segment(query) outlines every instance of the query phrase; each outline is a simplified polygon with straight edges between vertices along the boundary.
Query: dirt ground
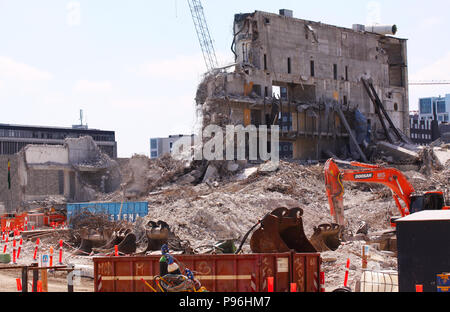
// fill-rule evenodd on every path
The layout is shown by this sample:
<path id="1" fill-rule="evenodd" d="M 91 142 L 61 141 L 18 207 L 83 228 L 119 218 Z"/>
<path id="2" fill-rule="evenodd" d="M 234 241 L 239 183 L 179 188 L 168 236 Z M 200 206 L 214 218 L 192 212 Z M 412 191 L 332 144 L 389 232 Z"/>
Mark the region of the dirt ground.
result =
<path id="1" fill-rule="evenodd" d="M 2 270 L 0 273 L 0 292 L 18 292 L 17 287 L 16 279 L 21 277 L 21 270 Z M 66 273 L 58 272 L 59 273 L 54 273 L 48 272 L 48 292 L 68 292 L 67 277 Z M 94 292 L 94 283 L 93 279 L 87 278 L 77 278 L 77 276 L 74 280 L 74 292 Z M 28 291 L 31 292 L 32 290 L 32 272 L 29 272 L 28 281 Z"/>

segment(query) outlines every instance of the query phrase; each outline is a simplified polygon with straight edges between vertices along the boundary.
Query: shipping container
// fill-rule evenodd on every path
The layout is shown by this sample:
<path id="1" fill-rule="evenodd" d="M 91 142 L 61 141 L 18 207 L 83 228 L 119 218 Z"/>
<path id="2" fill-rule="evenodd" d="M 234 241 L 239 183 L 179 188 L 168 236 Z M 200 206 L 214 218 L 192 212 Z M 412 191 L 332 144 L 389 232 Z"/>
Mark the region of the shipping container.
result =
<path id="1" fill-rule="evenodd" d="M 398 267 L 399 283 L 399 292 L 415 292 L 416 285 L 423 285 L 423 292 L 437 292 L 437 275 L 450 271 L 450 211 L 446 210 L 439 210 L 435 211 L 426 211 L 418 212 L 397 220 Z"/>
<path id="2" fill-rule="evenodd" d="M 208 291 L 213 292 L 267 292 L 267 277 L 274 277 L 274 292 L 290 292 L 290 283 L 297 283 L 298 292 L 319 292 L 319 275 L 321 263 L 320 253 L 303 254 L 285 253 L 279 254 L 247 254 L 235 255 L 231 254 L 215 255 L 173 255 L 183 271 L 186 267 L 194 272 L 195 276 Z M 152 292 L 141 280 L 142 278 L 156 288 L 154 278 L 159 275 L 159 263 L 160 255 L 139 257 L 94 257 L 95 291 L 110 292 Z M 101 275 L 101 290 L 98 282 Z"/>
<path id="3" fill-rule="evenodd" d="M 67 216 L 69 226 L 70 224 L 70 219 L 78 213 L 84 210 L 86 210 L 94 214 L 104 214 L 108 215 L 111 221 L 125 220 L 132 222 L 136 221 L 136 217 L 144 217 L 148 215 L 148 202 L 121 202 L 111 203 L 93 202 L 88 203 L 77 203 L 67 204 Z"/>

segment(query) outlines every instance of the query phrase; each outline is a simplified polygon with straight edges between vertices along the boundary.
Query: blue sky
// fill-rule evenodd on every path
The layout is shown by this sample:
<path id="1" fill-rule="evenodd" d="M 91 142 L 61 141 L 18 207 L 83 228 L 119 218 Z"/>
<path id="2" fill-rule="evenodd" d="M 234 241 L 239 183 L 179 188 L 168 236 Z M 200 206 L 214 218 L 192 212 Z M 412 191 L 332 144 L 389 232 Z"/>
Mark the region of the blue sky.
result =
<path id="1" fill-rule="evenodd" d="M 162 137 L 172 134 L 187 134 L 192 132 L 194 125 L 194 99 L 197 86 L 205 67 L 186 0 L 151 1 L 147 0 L 118 1 L 114 0 L 0 0 L 0 87 L 1 123 L 61 126 L 70 126 L 78 123 L 79 109 L 83 109 L 89 127 L 116 131 L 119 157 L 130 157 L 135 153 L 149 155 L 149 137 Z M 386 24 L 396 24 L 399 29 L 397 36 L 408 39 L 408 56 L 410 80 L 450 80 L 450 42 L 448 33 L 450 17 L 450 1 L 427 0 L 389 1 L 363 1 L 359 0 L 331 1 L 252 1 L 224 1 L 202 0 L 207 20 L 220 62 L 224 64 L 231 62 L 232 23 L 234 14 L 258 10 L 276 13 L 282 8 L 293 9 L 295 17 L 351 28 L 353 23 L 365 24 L 370 21 Z M 410 109 L 417 109 L 417 97 L 450 94 L 450 86 L 411 86 L 410 91 Z"/>

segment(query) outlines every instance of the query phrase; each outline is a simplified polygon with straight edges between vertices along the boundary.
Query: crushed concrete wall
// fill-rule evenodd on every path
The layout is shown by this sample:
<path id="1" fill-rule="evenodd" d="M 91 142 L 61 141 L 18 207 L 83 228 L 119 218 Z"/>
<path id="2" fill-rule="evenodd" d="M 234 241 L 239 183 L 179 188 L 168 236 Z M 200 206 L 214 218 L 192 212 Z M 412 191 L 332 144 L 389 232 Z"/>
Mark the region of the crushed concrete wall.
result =
<path id="1" fill-rule="evenodd" d="M 67 139 L 65 146 L 57 145 L 29 145 L 16 155 L 8 156 L 0 156 L 0 179 L 5 182 L 0 182 L 0 201 L 9 210 L 11 206 L 10 193 L 7 189 L 7 160 L 11 158 L 12 188 L 12 198 L 13 206 L 17 208 L 27 207 L 29 203 L 39 201 L 45 202 L 48 198 L 58 198 L 58 202 L 66 200 L 70 201 L 85 202 L 95 200 L 99 193 L 111 193 L 120 188 L 121 176 L 119 164 L 101 151 L 90 136 L 77 139 Z"/>
<path id="2" fill-rule="evenodd" d="M 68 151 L 64 146 L 58 145 L 29 145 L 23 148 L 25 160 L 28 165 L 50 165 L 52 164 L 64 166 L 69 166 L 69 155 Z"/>

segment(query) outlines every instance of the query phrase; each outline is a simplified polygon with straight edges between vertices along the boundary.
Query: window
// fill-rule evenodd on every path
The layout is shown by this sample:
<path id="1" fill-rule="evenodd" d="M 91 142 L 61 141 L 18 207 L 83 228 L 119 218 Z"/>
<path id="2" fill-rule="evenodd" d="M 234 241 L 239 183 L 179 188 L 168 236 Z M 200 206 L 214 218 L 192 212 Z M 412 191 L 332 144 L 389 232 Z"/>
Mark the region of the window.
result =
<path id="1" fill-rule="evenodd" d="M 152 151 L 151 154 L 151 158 L 157 158 L 158 154 L 156 151 Z"/>
<path id="2" fill-rule="evenodd" d="M 337 64 L 333 64 L 333 72 L 334 80 L 337 80 L 338 79 L 338 75 Z"/>
<path id="3" fill-rule="evenodd" d="M 281 87 L 280 90 L 280 98 L 283 99 L 287 100 L 288 98 L 287 88 L 285 87 Z"/>
<path id="4" fill-rule="evenodd" d="M 315 64 L 313 60 L 311 60 L 310 63 L 310 67 L 311 77 L 315 77 Z"/>
<path id="5" fill-rule="evenodd" d="M 291 74 L 291 58 L 288 58 L 287 62 L 288 70 L 288 74 Z"/>
<path id="6" fill-rule="evenodd" d="M 445 115 L 444 116 L 444 122 L 449 122 L 449 115 L 447 114 Z"/>
<path id="7" fill-rule="evenodd" d="M 264 70 L 267 70 L 267 56 L 268 55 L 264 54 Z"/>
<path id="8" fill-rule="evenodd" d="M 264 96 L 267 97 L 268 97 L 268 87 L 265 87 L 264 92 Z"/>
<path id="9" fill-rule="evenodd" d="M 349 80 L 348 71 L 348 66 L 345 66 L 345 80 L 348 81 Z"/>
<path id="10" fill-rule="evenodd" d="M 426 99 L 420 99 L 420 113 L 423 114 L 430 114 L 432 113 L 431 100 L 430 98 Z"/>
<path id="11" fill-rule="evenodd" d="M 444 101 L 437 101 L 437 113 L 445 113 L 446 111 L 446 102 Z"/>
<path id="12" fill-rule="evenodd" d="M 158 146 L 157 140 L 158 139 L 151 139 L 151 149 L 157 149 L 157 144 Z"/>

